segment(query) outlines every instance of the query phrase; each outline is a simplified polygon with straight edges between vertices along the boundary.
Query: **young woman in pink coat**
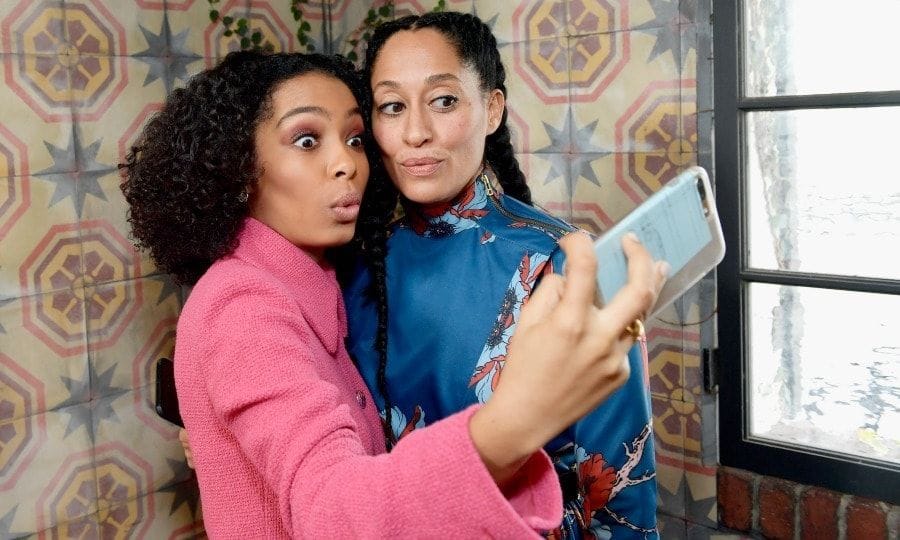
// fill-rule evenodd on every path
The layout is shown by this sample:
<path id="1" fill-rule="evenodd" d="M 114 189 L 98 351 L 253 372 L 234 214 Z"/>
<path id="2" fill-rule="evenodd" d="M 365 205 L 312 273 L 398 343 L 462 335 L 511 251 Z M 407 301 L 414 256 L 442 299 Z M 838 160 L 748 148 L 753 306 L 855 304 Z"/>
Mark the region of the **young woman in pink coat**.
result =
<path id="1" fill-rule="evenodd" d="M 175 358 L 179 402 L 190 440 L 200 488 L 205 526 L 211 538 L 370 537 L 530 537 L 555 527 L 562 516 L 560 487 L 542 445 L 614 391 L 629 377 L 625 354 L 633 342 L 607 330 L 623 328 L 650 307 L 664 279 L 644 249 L 632 241 L 624 245 L 631 263 L 629 285 L 602 311 L 593 306 L 596 264 L 586 236 L 573 234 L 562 241 L 568 257 L 566 277 L 548 276 L 522 313 L 503 377 L 490 402 L 469 408 L 403 438 L 388 455 L 373 400 L 345 349 L 346 319 L 335 273 L 339 247 L 351 242 L 371 164 L 378 166 L 361 115 L 369 104 L 351 65 L 334 57 L 237 52 L 171 94 L 127 157 L 123 187 L 135 238 L 163 271 L 194 287 L 178 322 Z"/>

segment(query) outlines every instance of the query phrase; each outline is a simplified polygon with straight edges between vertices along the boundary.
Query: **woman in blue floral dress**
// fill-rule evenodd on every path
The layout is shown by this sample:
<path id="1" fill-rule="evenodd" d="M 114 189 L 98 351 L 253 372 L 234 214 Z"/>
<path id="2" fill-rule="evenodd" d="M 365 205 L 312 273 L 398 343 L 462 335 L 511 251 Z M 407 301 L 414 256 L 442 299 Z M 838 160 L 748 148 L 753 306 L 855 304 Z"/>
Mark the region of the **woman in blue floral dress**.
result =
<path id="1" fill-rule="evenodd" d="M 503 375 L 507 349 L 522 307 L 544 275 L 561 272 L 565 260 L 556 241 L 573 227 L 532 206 L 529 189 L 514 157 L 505 111 L 505 73 L 494 36 L 486 25 L 472 15 L 448 12 L 406 17 L 381 25 L 369 41 L 365 70 L 373 90 L 372 127 L 390 182 L 374 171 L 358 232 L 369 257 L 346 282 L 345 294 L 350 332 L 348 348 L 377 399 L 386 427 L 389 442 L 474 404 L 487 402 Z M 626 384 L 586 417 L 558 435 L 545 449 L 555 461 L 564 493 L 566 512 L 563 524 L 549 535 L 560 538 L 657 538 L 655 468 L 645 340 L 642 336 L 628 353 L 631 375 Z M 404 216 L 387 227 L 398 199 L 398 189 Z"/>

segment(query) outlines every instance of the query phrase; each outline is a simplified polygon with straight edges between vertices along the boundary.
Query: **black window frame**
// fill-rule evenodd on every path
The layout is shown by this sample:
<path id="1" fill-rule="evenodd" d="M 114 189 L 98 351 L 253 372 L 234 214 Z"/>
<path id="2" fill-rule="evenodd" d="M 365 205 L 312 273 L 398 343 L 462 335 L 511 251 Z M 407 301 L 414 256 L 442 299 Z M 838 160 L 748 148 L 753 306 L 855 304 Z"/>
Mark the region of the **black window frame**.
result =
<path id="1" fill-rule="evenodd" d="M 744 204 L 745 172 L 746 112 L 900 105 L 900 91 L 868 92 L 762 97 L 748 97 L 743 94 L 743 1 L 713 0 L 715 172 L 717 200 L 727 247 L 726 255 L 717 272 L 719 367 L 719 448 L 721 464 L 808 485 L 816 485 L 844 493 L 900 504 L 900 469 L 887 468 L 881 463 L 863 458 L 852 458 L 824 450 L 814 452 L 774 441 L 753 439 L 747 436 L 748 416 L 747 400 L 748 362 L 746 337 L 748 326 L 746 314 L 748 283 L 760 283 L 899 295 L 900 280 L 752 269 L 747 264 L 746 208 Z"/>

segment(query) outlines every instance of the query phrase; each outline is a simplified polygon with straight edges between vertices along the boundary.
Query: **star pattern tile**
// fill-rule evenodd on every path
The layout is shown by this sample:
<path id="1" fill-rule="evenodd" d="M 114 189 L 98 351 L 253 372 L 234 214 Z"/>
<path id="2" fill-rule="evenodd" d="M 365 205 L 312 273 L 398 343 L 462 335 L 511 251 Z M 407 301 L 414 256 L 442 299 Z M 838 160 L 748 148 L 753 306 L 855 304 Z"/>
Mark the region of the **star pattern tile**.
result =
<path id="1" fill-rule="evenodd" d="M 690 24 L 696 17 L 697 8 L 695 0 L 658 0 L 652 4 L 654 18 L 636 27 L 635 30 L 653 34 L 656 39 L 654 46 L 647 59 L 648 64 L 667 52 L 671 53 L 680 74 L 685 58 L 688 51 L 682 51 L 682 43 L 685 35 L 690 29 Z M 673 24 L 677 26 L 677 31 L 670 31 Z"/>
<path id="2" fill-rule="evenodd" d="M 544 182 L 546 184 L 561 177 L 565 180 L 569 196 L 574 193 L 574 187 L 580 177 L 598 186 L 602 185 L 591 167 L 593 161 L 610 153 L 591 143 L 591 139 L 598 123 L 597 119 L 584 126 L 577 127 L 570 107 L 561 127 L 557 128 L 545 122 L 541 122 L 550 140 L 550 144 L 536 151 L 536 154 L 550 163 L 550 168 Z"/>
<path id="3" fill-rule="evenodd" d="M 154 33 L 140 24 L 139 27 L 148 45 L 146 49 L 135 54 L 136 58 L 148 65 L 149 71 L 143 82 L 144 87 L 158 79 L 162 79 L 167 93 L 171 92 L 176 81 L 186 82 L 189 77 L 188 66 L 193 63 L 202 59 L 200 56 L 190 51 L 186 44 L 190 29 L 186 29 L 173 36 L 167 13 L 163 18 L 162 25 L 159 33 Z"/>

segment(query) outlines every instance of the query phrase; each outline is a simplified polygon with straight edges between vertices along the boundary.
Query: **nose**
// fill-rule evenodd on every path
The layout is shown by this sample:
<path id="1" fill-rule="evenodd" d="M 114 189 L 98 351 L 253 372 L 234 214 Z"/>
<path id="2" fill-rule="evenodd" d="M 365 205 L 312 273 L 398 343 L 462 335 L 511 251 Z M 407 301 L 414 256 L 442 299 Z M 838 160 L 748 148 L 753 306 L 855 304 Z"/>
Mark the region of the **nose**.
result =
<path id="1" fill-rule="evenodd" d="M 352 179 L 356 176 L 358 167 L 357 160 L 362 153 L 358 150 L 346 144 L 338 144 L 336 150 L 329 161 L 329 169 L 328 174 L 330 178 L 341 179 Z"/>
<path id="2" fill-rule="evenodd" d="M 410 107 L 406 116 L 406 121 L 403 127 L 403 134 L 404 142 L 409 145 L 414 147 L 418 147 L 430 141 L 432 137 L 432 131 L 428 115 L 418 107 Z"/>

